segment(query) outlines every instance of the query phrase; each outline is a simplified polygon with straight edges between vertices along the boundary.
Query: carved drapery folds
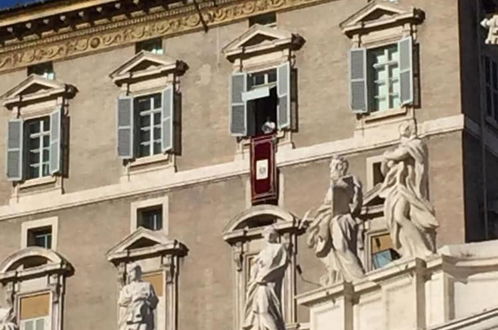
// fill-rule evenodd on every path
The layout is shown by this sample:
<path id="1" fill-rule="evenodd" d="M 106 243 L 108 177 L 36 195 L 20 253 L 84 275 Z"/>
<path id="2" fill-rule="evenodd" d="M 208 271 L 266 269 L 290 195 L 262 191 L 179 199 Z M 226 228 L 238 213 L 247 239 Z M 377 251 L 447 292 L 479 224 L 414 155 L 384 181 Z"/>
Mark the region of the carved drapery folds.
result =
<path id="1" fill-rule="evenodd" d="M 158 298 L 158 302 L 156 310 L 156 324 L 154 330 L 176 330 L 178 277 L 179 275 L 179 263 L 181 258 L 187 255 L 188 251 L 185 245 L 176 240 L 170 240 L 162 232 L 152 231 L 141 227 L 120 242 L 107 253 L 107 259 L 115 265 L 117 269 L 117 277 L 118 285 L 121 291 L 130 281 L 130 271 L 138 266 L 141 268 L 143 281 L 150 283 L 153 286 L 155 294 Z"/>
<path id="2" fill-rule="evenodd" d="M 7 302 L 12 301 L 13 314 L 17 316 L 15 321 L 18 325 L 24 321 L 21 312 L 21 308 L 22 304 L 31 299 L 36 299 L 41 297 L 46 299 L 37 300 L 38 304 L 46 302 L 47 306 L 41 306 L 40 309 L 47 309 L 47 315 L 38 315 L 38 319 L 43 319 L 47 329 L 51 329 L 58 330 L 62 329 L 62 324 L 63 300 L 65 288 L 65 279 L 73 273 L 73 269 L 70 263 L 62 256 L 57 252 L 39 247 L 29 247 L 19 251 L 8 257 L 0 265 L 0 282 L 3 286 L 7 296 Z"/>
<path id="3" fill-rule="evenodd" d="M 232 247 L 233 259 L 233 268 L 235 300 L 235 312 L 234 329 L 240 329 L 243 325 L 245 314 L 244 310 L 246 306 L 248 287 L 254 267 L 254 260 L 261 251 L 263 243 L 263 231 L 272 226 L 280 236 L 279 241 L 288 252 L 289 259 L 282 285 L 282 292 L 281 303 L 284 322 L 288 327 L 296 323 L 296 314 L 294 298 L 296 294 L 296 252 L 297 236 L 302 232 L 297 218 L 288 212 L 274 205 L 258 205 L 242 212 L 228 223 L 224 229 L 223 238 Z"/>

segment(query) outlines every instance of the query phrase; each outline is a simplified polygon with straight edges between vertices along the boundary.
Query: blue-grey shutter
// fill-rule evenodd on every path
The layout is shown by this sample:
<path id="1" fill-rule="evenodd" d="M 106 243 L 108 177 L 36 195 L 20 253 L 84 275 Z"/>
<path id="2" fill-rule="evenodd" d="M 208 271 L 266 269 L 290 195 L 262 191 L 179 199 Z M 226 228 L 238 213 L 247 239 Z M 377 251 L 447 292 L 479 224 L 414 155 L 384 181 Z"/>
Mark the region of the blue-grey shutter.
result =
<path id="1" fill-rule="evenodd" d="M 365 48 L 358 48 L 350 50 L 349 60 L 350 64 L 350 94 L 351 110 L 356 113 L 364 113 L 368 112 L 368 95 L 367 72 L 367 53 Z"/>
<path id="2" fill-rule="evenodd" d="M 133 127 L 134 123 L 133 112 L 133 98 L 125 96 L 118 98 L 117 116 L 118 126 L 118 154 L 120 158 L 125 159 L 132 159 L 134 155 L 133 156 L 134 145 L 133 140 L 134 136 Z"/>
<path id="3" fill-rule="evenodd" d="M 23 157 L 23 123 L 22 119 L 16 119 L 14 120 L 10 120 L 8 124 L 7 154 L 7 177 L 9 181 L 18 181 L 22 180 L 23 175 L 22 171 Z"/>
<path id="4" fill-rule="evenodd" d="M 232 74 L 231 78 L 230 89 L 231 94 L 230 117 L 230 131 L 232 136 L 247 136 L 247 106 L 246 102 L 242 99 L 242 95 L 247 89 L 247 77 L 246 73 L 241 72 Z"/>
<path id="5" fill-rule="evenodd" d="M 399 59 L 400 81 L 400 100 L 402 105 L 412 104 L 414 99 L 413 66 L 413 45 L 412 38 L 408 37 L 403 39 L 398 42 Z"/>
<path id="6" fill-rule="evenodd" d="M 50 114 L 50 144 L 49 161 L 50 173 L 52 175 L 61 171 L 61 155 L 62 147 L 61 149 L 62 123 L 62 110 L 63 109 L 59 108 Z"/>
<path id="7" fill-rule="evenodd" d="M 169 151 L 173 149 L 173 122 L 174 100 L 174 89 L 172 85 L 166 88 L 162 93 L 162 101 L 161 122 L 162 124 L 161 135 L 162 151 L 165 152 Z"/>
<path id="8" fill-rule="evenodd" d="M 287 62 L 277 67 L 277 90 L 278 102 L 277 121 L 279 129 L 289 128 L 290 126 L 291 117 L 290 113 L 291 103 L 290 83 L 291 81 L 290 77 L 291 71 L 290 64 L 291 63 Z"/>

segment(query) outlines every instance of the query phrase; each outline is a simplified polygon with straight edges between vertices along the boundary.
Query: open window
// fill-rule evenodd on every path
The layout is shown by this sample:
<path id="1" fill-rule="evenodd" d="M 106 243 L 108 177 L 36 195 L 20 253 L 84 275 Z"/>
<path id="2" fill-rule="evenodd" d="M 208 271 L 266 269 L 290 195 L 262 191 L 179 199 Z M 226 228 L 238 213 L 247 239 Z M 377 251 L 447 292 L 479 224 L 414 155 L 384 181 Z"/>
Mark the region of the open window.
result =
<path id="1" fill-rule="evenodd" d="M 297 87 L 293 78 L 296 69 L 291 61 L 294 52 L 302 46 L 304 39 L 298 35 L 259 24 L 254 24 L 244 33 L 226 46 L 223 51 L 228 60 L 234 63 L 234 71 L 230 78 L 230 132 L 232 136 L 238 137 L 239 142 L 246 141 L 250 138 L 268 134 L 275 134 L 280 142 L 285 141 L 291 143 L 290 132 L 296 128 L 296 103 Z"/>

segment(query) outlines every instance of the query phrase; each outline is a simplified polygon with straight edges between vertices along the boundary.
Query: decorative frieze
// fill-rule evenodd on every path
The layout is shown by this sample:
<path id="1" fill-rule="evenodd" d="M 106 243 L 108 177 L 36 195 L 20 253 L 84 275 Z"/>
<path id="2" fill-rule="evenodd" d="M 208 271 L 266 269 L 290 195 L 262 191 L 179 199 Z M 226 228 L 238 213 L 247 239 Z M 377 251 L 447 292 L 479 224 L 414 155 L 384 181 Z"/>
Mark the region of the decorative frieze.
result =
<path id="1" fill-rule="evenodd" d="M 137 18 L 129 19 L 118 22 L 113 22 L 100 26 L 87 28 L 53 36 L 30 42 L 19 43 L 0 49 L 0 72 L 47 61 L 52 61 L 95 51 L 128 44 L 156 37 L 163 37 L 197 30 L 228 23 L 233 21 L 268 12 L 318 3 L 331 0 L 249 0 L 243 1 L 227 0 L 203 5 L 197 12 L 194 6 L 181 13 L 168 11 L 152 14 Z"/>

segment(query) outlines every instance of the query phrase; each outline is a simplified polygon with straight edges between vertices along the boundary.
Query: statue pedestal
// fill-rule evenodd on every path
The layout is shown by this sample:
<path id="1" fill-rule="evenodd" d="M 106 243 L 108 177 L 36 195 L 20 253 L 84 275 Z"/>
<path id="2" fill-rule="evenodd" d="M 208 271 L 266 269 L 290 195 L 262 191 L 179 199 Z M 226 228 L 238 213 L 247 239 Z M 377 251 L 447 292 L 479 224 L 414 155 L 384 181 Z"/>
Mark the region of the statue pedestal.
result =
<path id="1" fill-rule="evenodd" d="M 478 329 L 489 329 L 490 322 L 498 327 L 498 262 L 498 241 L 473 244 L 466 244 L 467 248 L 459 249 L 443 248 L 440 252 L 448 254 L 432 256 L 426 260 L 416 259 L 394 262 L 384 268 L 369 272 L 365 279 L 352 283 L 341 283 L 302 294 L 297 297 L 297 302 L 309 308 L 310 312 L 310 330 L 397 330 L 410 330 L 429 329 L 433 330 Z M 487 323 L 486 327 L 474 327 L 481 324 L 484 319 Z M 480 252 L 487 250 L 484 254 Z"/>

